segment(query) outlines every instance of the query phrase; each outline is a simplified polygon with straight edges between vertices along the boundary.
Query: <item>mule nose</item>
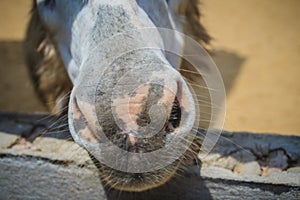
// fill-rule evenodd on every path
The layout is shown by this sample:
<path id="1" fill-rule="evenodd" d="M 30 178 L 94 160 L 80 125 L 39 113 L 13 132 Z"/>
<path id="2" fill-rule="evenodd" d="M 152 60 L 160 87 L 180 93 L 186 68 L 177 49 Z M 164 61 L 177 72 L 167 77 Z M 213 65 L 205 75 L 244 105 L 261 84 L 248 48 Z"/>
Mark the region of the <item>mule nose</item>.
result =
<path id="1" fill-rule="evenodd" d="M 140 86 L 128 96 L 124 96 L 117 98 L 113 100 L 114 115 L 119 123 L 121 129 L 126 132 L 130 132 L 132 136 L 143 138 L 148 138 L 156 134 L 162 130 L 162 129 L 166 128 L 170 131 L 175 128 L 179 126 L 180 114 L 180 103 L 177 97 L 178 91 L 177 81 L 169 81 L 169 84 L 165 82 L 163 84 L 154 82 Z M 169 123 L 170 119 L 172 123 Z"/>
<path id="2" fill-rule="evenodd" d="M 73 90 L 72 95 L 75 103 L 73 107 L 78 108 L 78 117 L 72 113 L 75 109 L 69 111 L 74 127 L 72 133 L 79 140 L 87 141 L 83 145 L 89 145 L 88 141 L 94 141 L 101 143 L 108 141 L 122 149 L 131 152 L 151 152 L 162 148 L 172 141 L 177 134 L 179 138 L 185 137 L 186 133 L 190 132 L 194 125 L 195 119 L 195 113 L 193 97 L 185 81 L 175 69 L 171 68 L 163 68 L 147 66 L 148 68 L 133 70 L 123 73 L 118 76 L 114 73 L 106 73 L 106 76 L 101 76 L 101 78 L 93 90 L 88 87 L 83 87 L 87 84 L 80 85 Z M 129 132 L 132 135 L 128 136 Z"/>

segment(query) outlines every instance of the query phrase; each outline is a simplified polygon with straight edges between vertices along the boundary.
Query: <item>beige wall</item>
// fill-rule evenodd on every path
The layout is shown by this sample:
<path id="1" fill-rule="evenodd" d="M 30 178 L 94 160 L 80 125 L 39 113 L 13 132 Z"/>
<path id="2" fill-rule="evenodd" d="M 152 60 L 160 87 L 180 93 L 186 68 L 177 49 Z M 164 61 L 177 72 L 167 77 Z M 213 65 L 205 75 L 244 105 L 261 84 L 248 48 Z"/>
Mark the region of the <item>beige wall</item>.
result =
<path id="1" fill-rule="evenodd" d="M 203 21 L 209 32 L 214 38 L 212 45 L 215 50 L 214 58 L 223 75 L 227 92 L 227 113 L 225 129 L 230 130 L 242 130 L 258 132 L 271 132 L 300 134 L 300 78 L 300 38 L 300 0 L 294 0 L 203 0 L 202 8 L 204 15 Z M 23 38 L 31 2 L 30 0 L 0 0 L 0 7 L 0 89 L 1 93 L 0 104 L 0 110 L 21 111 L 39 111 L 44 110 L 35 97 L 22 59 L 22 45 L 20 41 Z"/>
<path id="2" fill-rule="evenodd" d="M 22 40 L 24 37 L 31 4 L 31 0 L 0 0 L 0 6 L 1 10 L 0 15 L 0 87 L 1 94 L 0 99 L 0 110 L 9 111 L 34 112 L 35 111 L 45 111 L 44 107 L 40 103 L 37 98 L 27 72 L 23 59 L 23 49 Z"/>
<path id="3" fill-rule="evenodd" d="M 31 0 L 1 0 L 0 3 L 1 12 L 0 13 L 0 40 L 18 40 L 22 39 L 25 33 L 25 30 L 28 18 L 31 4 Z"/>
<path id="4" fill-rule="evenodd" d="M 204 21 L 208 30 L 215 39 L 213 45 L 217 52 L 216 57 L 217 64 L 225 76 L 225 80 L 227 91 L 227 116 L 225 125 L 225 129 L 230 130 L 243 130 L 261 132 L 300 133 L 300 58 L 300 0 L 228 0 L 224 1 L 220 0 L 203 0 Z"/>

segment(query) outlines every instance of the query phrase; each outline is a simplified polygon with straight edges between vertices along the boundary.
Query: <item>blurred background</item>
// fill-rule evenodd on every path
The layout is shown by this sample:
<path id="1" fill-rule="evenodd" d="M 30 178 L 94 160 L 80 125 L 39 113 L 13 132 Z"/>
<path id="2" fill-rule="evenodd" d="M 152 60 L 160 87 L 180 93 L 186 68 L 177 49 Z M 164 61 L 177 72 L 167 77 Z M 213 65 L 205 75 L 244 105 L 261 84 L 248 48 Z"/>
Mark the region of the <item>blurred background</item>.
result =
<path id="1" fill-rule="evenodd" d="M 202 8 L 203 16 L 202 20 L 213 39 L 212 46 L 214 50 L 213 58 L 219 68 L 224 80 L 227 97 L 227 114 L 224 129 L 232 131 L 243 131 L 288 134 L 300 135 L 300 4 L 300 0 L 225 0 L 202 0 Z M 32 0 L 0 0 L 0 7 L 0 111 L 32 112 L 45 112 L 43 105 L 39 102 L 31 84 L 23 59 L 22 41 L 24 37 Z"/>

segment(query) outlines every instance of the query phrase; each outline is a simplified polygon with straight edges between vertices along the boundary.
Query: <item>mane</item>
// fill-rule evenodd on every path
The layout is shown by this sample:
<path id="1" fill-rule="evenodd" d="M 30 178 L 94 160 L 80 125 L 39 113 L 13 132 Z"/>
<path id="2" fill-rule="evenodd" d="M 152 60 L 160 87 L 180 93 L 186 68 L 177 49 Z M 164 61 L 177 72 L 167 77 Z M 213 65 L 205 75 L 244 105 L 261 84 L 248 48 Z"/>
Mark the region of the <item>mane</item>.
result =
<path id="1" fill-rule="evenodd" d="M 184 17 L 184 25 L 183 29 L 184 33 L 192 37 L 196 40 L 202 45 L 205 46 L 209 45 L 210 42 L 212 38 L 211 37 L 207 32 L 201 22 L 201 17 L 202 17 L 200 8 L 201 2 L 200 0 L 179 0 L 180 2 L 177 10 L 178 14 Z"/>
<path id="2" fill-rule="evenodd" d="M 28 25 L 26 36 L 24 43 L 25 58 L 31 78 L 38 95 L 42 101 L 52 113 L 59 113 L 66 108 L 69 94 L 73 86 L 69 78 L 62 60 L 58 49 L 52 39 L 51 33 L 47 29 L 43 23 L 39 14 L 36 2 L 37 1 L 33 0 L 30 21 Z M 179 2 L 178 11 L 177 9 L 178 15 L 183 16 L 183 30 L 187 35 L 191 36 L 195 39 L 202 45 L 208 45 L 211 38 L 200 21 L 201 14 L 199 8 L 200 0 L 173 0 Z M 190 70 L 190 65 L 183 61 L 180 69 L 185 69 Z M 190 77 L 190 79 L 195 79 L 195 77 Z"/>
<path id="3" fill-rule="evenodd" d="M 31 12 L 31 17 L 28 26 L 24 43 L 25 60 L 27 65 L 28 70 L 38 95 L 41 100 L 46 106 L 49 111 L 56 114 L 65 111 L 68 101 L 68 95 L 72 88 L 72 84 L 67 73 L 62 60 L 54 42 L 52 41 L 51 34 L 46 28 L 43 23 L 39 14 L 35 0 L 33 0 Z"/>

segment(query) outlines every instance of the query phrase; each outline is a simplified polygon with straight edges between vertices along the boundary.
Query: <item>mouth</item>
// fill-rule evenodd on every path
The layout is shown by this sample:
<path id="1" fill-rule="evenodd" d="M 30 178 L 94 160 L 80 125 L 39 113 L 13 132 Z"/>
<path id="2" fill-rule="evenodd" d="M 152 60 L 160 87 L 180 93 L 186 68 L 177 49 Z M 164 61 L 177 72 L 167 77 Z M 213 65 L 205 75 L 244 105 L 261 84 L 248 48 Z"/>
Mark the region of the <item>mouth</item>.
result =
<path id="1" fill-rule="evenodd" d="M 170 165 L 162 169 L 156 171 L 143 173 L 128 173 L 119 171 L 108 167 L 91 156 L 93 161 L 97 167 L 100 173 L 100 177 L 102 181 L 107 187 L 112 188 L 123 191 L 134 192 L 140 192 L 158 187 L 164 184 L 174 177 L 177 171 L 181 164 L 180 160 L 177 160 Z"/>

